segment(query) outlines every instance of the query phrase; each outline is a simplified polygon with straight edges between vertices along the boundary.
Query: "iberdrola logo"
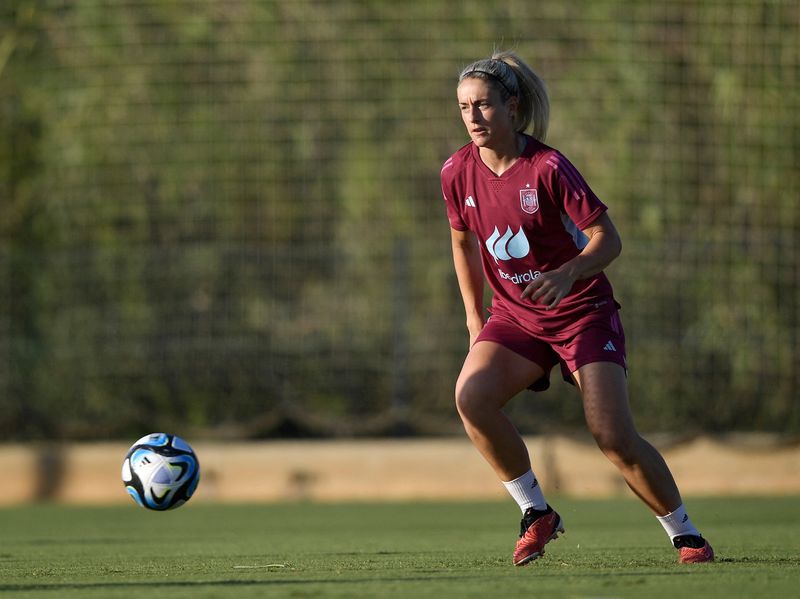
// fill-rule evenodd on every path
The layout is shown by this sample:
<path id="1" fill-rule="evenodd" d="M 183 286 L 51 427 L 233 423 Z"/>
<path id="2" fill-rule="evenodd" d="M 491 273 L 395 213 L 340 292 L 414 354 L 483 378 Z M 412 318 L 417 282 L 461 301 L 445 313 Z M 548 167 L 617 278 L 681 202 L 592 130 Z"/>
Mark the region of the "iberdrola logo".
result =
<path id="1" fill-rule="evenodd" d="M 502 236 L 496 226 L 493 233 L 485 242 L 487 249 L 498 264 L 500 260 L 506 261 L 514 258 L 518 259 L 527 256 L 530 251 L 530 245 L 521 225 L 516 235 L 509 225 L 506 232 Z"/>

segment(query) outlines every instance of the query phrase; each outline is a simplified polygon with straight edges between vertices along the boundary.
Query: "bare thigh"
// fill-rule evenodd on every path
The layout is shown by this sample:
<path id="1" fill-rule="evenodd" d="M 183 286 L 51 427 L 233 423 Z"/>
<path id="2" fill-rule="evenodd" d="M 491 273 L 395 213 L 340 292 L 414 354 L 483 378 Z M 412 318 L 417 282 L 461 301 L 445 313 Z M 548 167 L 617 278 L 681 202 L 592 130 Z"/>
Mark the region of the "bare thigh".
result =
<path id="1" fill-rule="evenodd" d="M 638 442 L 639 435 L 636 431 L 628 397 L 627 381 L 624 369 L 619 364 L 608 362 L 596 362 L 582 367 L 572 374 L 582 395 L 586 422 L 589 429 L 602 449 L 614 449 L 624 453 L 631 444 Z"/>
<path id="2" fill-rule="evenodd" d="M 500 344 L 488 341 L 480 341 L 475 343 L 466 358 L 456 385 L 456 397 L 468 396 L 490 404 L 497 408 L 501 408 L 511 399 L 545 374 L 544 369 L 539 365 L 525 358 Z"/>

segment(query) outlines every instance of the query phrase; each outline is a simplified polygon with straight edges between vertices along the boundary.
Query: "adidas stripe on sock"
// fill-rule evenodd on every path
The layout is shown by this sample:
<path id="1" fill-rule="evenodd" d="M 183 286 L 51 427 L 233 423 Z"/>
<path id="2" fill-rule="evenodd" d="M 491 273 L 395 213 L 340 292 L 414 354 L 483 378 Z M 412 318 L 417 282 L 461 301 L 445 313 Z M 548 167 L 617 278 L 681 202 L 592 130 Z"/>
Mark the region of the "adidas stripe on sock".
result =
<path id="1" fill-rule="evenodd" d="M 547 505 L 540 486 L 532 470 L 517 478 L 511 481 L 502 481 L 505 487 L 518 504 L 523 513 L 528 509 L 532 507 L 537 510 L 545 510 Z"/>
<path id="2" fill-rule="evenodd" d="M 701 536 L 700 533 L 691 521 L 682 503 L 676 510 L 664 516 L 657 516 L 657 518 L 672 541 L 677 536 L 689 535 Z"/>

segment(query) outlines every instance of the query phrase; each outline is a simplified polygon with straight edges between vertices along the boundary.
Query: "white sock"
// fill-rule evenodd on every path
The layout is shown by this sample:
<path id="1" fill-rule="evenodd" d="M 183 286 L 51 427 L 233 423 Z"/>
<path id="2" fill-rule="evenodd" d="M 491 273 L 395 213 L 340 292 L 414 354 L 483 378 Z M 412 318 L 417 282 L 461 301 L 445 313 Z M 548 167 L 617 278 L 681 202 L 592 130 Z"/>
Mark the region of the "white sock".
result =
<path id="1" fill-rule="evenodd" d="M 529 508 L 533 508 L 537 510 L 545 510 L 547 506 L 545 499 L 540 486 L 531 469 L 527 473 L 509 482 L 502 481 L 505 487 L 518 504 L 523 513 Z"/>
<path id="2" fill-rule="evenodd" d="M 700 533 L 690 519 L 682 503 L 676 510 L 664 516 L 657 516 L 657 518 L 672 541 L 676 536 L 691 535 L 700 536 Z"/>

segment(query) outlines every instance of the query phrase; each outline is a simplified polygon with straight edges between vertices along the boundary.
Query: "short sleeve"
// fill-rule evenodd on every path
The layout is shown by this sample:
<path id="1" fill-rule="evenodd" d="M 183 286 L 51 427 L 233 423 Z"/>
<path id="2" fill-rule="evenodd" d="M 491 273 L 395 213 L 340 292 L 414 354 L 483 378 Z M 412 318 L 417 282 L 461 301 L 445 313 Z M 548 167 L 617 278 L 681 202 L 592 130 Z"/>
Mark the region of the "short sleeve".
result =
<path id="1" fill-rule="evenodd" d="M 550 168 L 552 193 L 555 201 L 559 204 L 560 208 L 574 223 L 579 230 L 584 229 L 598 218 L 607 210 L 607 206 L 597 197 L 579 172 L 569 160 L 559 152 L 555 151 L 547 159 L 547 164 Z"/>
<path id="2" fill-rule="evenodd" d="M 468 226 L 464 221 L 456 201 L 457 195 L 454 190 L 452 168 L 453 159 L 451 157 L 444 165 L 441 172 L 441 187 L 443 198 L 445 202 L 448 219 L 452 228 L 459 231 L 463 231 L 468 230 Z"/>

